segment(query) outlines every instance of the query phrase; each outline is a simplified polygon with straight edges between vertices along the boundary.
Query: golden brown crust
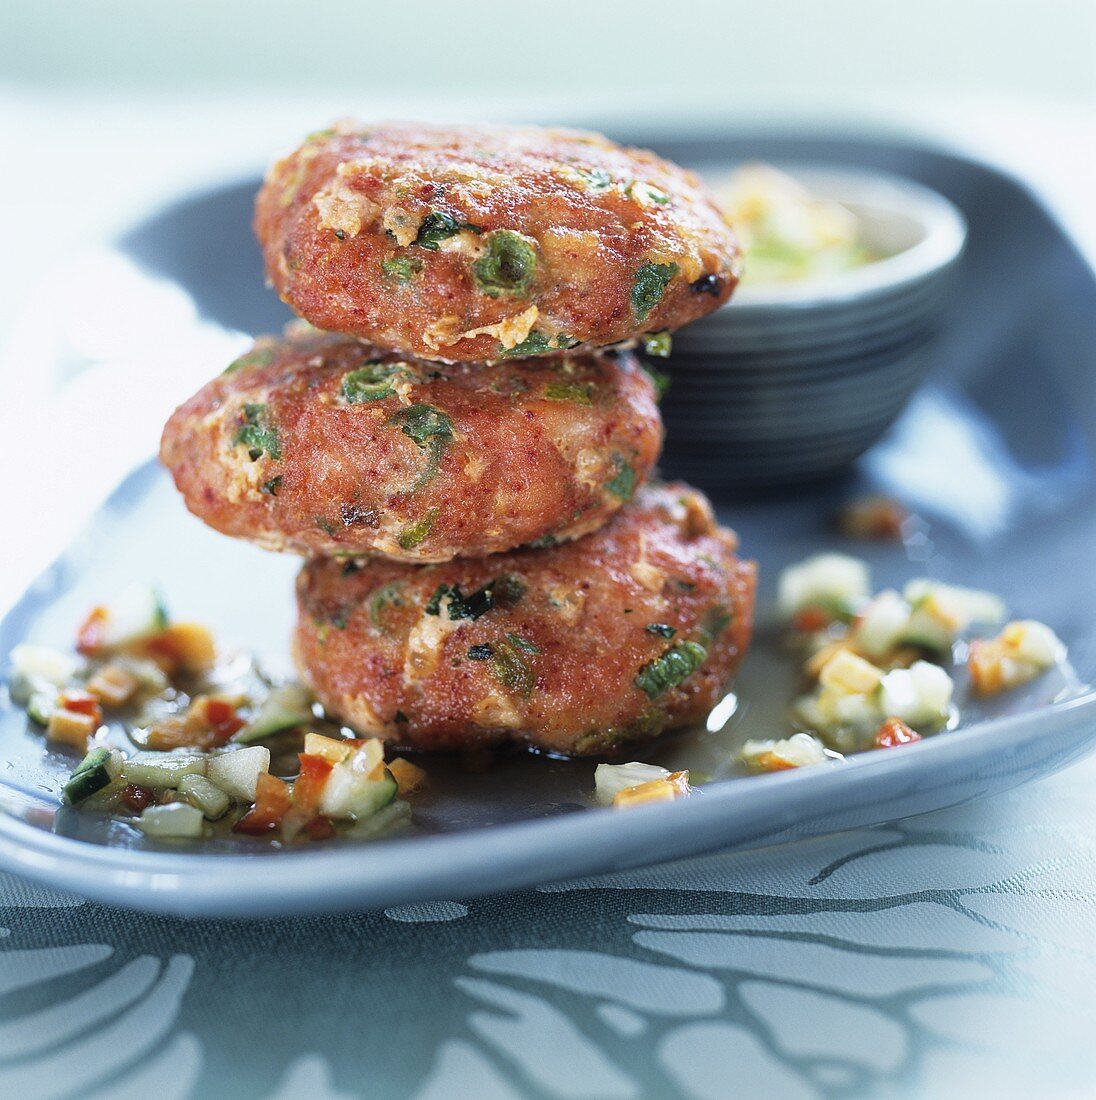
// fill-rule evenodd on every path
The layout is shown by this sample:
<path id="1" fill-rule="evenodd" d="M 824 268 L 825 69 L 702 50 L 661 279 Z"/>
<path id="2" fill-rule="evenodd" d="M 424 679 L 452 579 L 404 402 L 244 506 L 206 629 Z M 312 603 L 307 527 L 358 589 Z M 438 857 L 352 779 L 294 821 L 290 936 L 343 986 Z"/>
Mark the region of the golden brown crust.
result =
<path id="1" fill-rule="evenodd" d="M 611 755 L 669 729 L 701 721 L 719 699 L 743 655 L 751 634 L 755 567 L 735 556 L 736 536 L 715 524 L 708 501 L 689 487 L 679 484 L 646 488 L 606 526 L 587 538 L 560 546 L 422 568 L 375 560 L 349 572 L 335 560 L 315 560 L 305 565 L 298 579 L 298 618 L 294 646 L 298 669 L 330 714 L 364 733 L 418 749 L 460 749 L 511 742 L 568 755 Z M 658 691 L 658 667 L 669 673 L 679 664 L 652 665 L 677 646 L 700 667 Z M 484 611 L 483 586 L 491 586 L 491 606 Z"/>
<path id="2" fill-rule="evenodd" d="M 729 297 L 739 275 L 739 253 L 733 234 L 695 175 L 644 151 L 621 147 L 594 133 L 529 127 L 433 127 L 405 122 L 365 126 L 350 122 L 311 136 L 301 147 L 272 167 L 257 199 L 255 225 L 269 277 L 279 294 L 297 313 L 319 327 L 368 339 L 376 345 L 449 361 L 491 360 L 520 344 L 519 354 L 553 352 L 570 343 L 599 346 L 686 324 L 715 309 Z M 501 271 L 491 265 L 491 256 L 508 258 Z"/>
<path id="3" fill-rule="evenodd" d="M 290 337 L 262 339 L 235 367 L 205 386 L 173 414 L 163 433 L 161 456 L 192 512 L 219 531 L 271 548 L 311 555 L 381 554 L 404 561 L 429 562 L 501 552 L 532 541 L 575 538 L 601 526 L 646 478 L 658 457 L 662 432 L 652 383 L 631 353 L 571 355 L 563 358 L 504 361 L 489 366 L 427 363 L 378 351 L 363 342 L 299 327 Z"/>

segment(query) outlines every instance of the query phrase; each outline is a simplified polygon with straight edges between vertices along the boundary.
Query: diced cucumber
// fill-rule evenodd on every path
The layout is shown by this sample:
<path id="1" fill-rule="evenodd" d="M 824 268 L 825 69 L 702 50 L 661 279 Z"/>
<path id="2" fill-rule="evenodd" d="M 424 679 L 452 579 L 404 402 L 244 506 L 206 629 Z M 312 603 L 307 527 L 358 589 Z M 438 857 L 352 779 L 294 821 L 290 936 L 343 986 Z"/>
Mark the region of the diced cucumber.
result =
<path id="1" fill-rule="evenodd" d="M 179 782 L 178 791 L 182 799 L 201 810 L 205 817 L 210 820 L 216 820 L 226 813 L 231 801 L 228 795 L 206 777 L 199 775 L 185 775 Z"/>
<path id="2" fill-rule="evenodd" d="M 204 829 L 204 815 L 200 809 L 187 803 L 179 802 L 147 807 L 135 823 L 146 835 L 159 839 L 196 838 L 202 836 Z"/>
<path id="3" fill-rule="evenodd" d="M 409 824 L 411 816 L 411 805 L 404 801 L 398 800 L 390 803 L 369 816 L 358 820 L 345 832 L 345 836 L 358 840 L 372 839 L 384 834 L 389 834 L 397 832 Z"/>
<path id="4" fill-rule="evenodd" d="M 601 764 L 596 766 L 594 776 L 596 798 L 600 805 L 610 806 L 619 792 L 652 780 L 669 778 L 670 772 L 662 767 L 640 762 L 631 762 L 619 765 Z"/>
<path id="5" fill-rule="evenodd" d="M 350 761 L 336 765 L 332 770 L 324 787 L 319 813 L 331 818 L 359 820 L 374 814 L 394 800 L 398 789 L 397 781 L 385 767 L 379 779 L 368 779 L 352 767 Z"/>
<path id="6" fill-rule="evenodd" d="M 204 755 L 183 753 L 143 752 L 126 759 L 122 767 L 122 775 L 126 782 L 153 790 L 163 790 L 177 787 L 184 775 L 205 775 L 208 761 Z"/>
<path id="7" fill-rule="evenodd" d="M 105 649 L 117 649 L 163 631 L 168 626 L 169 620 L 166 608 L 158 592 L 144 585 L 134 584 L 124 589 L 108 607 L 102 637 Z"/>
<path id="8" fill-rule="evenodd" d="M 269 771 L 270 753 L 266 746 L 257 745 L 245 748 L 232 750 L 209 758 L 206 774 L 210 781 L 231 797 L 241 801 L 254 802 L 256 795 L 256 787 L 259 774 Z"/>
<path id="9" fill-rule="evenodd" d="M 47 726 L 52 715 L 57 705 L 59 693 L 53 688 L 35 691 L 26 703 L 26 712 L 33 721 L 42 726 Z"/>
<path id="10" fill-rule="evenodd" d="M 121 755 L 105 748 L 100 747 L 90 750 L 74 771 L 63 789 L 63 801 L 67 804 L 75 804 L 81 802 L 109 785 L 120 772 Z"/>
<path id="11" fill-rule="evenodd" d="M 944 657 L 951 654 L 954 641 L 954 634 L 945 623 L 930 613 L 931 612 L 924 605 L 914 608 L 904 629 L 898 639 L 901 644 L 913 646 Z"/>
<path id="12" fill-rule="evenodd" d="M 311 707 L 312 703 L 311 695 L 301 685 L 291 684 L 273 689 L 260 706 L 258 713 L 251 723 L 236 735 L 235 741 L 245 744 L 258 741 L 299 727 L 312 721 L 314 717 Z"/>

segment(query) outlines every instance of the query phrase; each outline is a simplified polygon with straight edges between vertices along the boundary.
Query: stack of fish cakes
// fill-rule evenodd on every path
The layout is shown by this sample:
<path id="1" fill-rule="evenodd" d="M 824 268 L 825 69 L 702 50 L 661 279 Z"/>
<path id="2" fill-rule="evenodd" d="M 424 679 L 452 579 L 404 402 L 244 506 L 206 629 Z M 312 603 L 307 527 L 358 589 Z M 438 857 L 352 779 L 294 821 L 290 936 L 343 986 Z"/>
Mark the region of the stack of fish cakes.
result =
<path id="1" fill-rule="evenodd" d="M 560 129 L 342 125 L 316 134 L 271 170 L 258 196 L 255 221 L 269 279 L 303 320 L 280 338 L 264 338 L 174 413 L 164 432 L 161 455 L 192 512 L 223 533 L 304 555 L 294 647 L 298 669 L 330 715 L 363 733 L 411 748 L 450 749 L 513 742 L 562 754 L 607 756 L 703 717 L 720 696 L 748 646 L 755 570 L 737 557 L 735 535 L 717 525 L 704 496 L 683 485 L 647 486 L 663 441 L 655 381 L 629 347 L 645 334 L 667 332 L 714 309 L 728 298 L 737 280 L 738 253 L 733 234 L 694 176 L 644 151 L 620 148 L 598 135 Z"/>

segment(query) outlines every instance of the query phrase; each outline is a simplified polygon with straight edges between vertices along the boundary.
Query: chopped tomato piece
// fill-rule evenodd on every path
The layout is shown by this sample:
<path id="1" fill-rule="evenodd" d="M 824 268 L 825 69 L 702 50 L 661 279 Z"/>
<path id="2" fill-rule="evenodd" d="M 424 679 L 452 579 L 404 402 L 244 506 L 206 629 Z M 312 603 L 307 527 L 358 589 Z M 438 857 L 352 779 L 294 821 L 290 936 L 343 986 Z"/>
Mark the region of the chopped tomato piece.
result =
<path id="1" fill-rule="evenodd" d="M 816 606 L 801 609 L 793 618 L 791 626 L 794 630 L 807 633 L 822 630 L 829 626 L 834 620 L 832 613 L 824 608 Z"/>
<path id="2" fill-rule="evenodd" d="M 64 709 L 89 716 L 94 719 L 96 727 L 102 722 L 102 711 L 99 703 L 95 696 L 85 691 L 77 689 L 70 689 L 61 693 L 57 703 Z"/>
<path id="3" fill-rule="evenodd" d="M 919 734 L 898 718 L 890 717 L 880 726 L 875 735 L 874 742 L 874 747 L 878 749 L 892 748 L 922 740 Z"/>
<path id="4" fill-rule="evenodd" d="M 121 804 L 135 813 L 139 814 L 146 808 L 155 802 L 155 793 L 147 788 L 133 784 L 128 784 L 123 789 L 120 796 Z"/>
<path id="5" fill-rule="evenodd" d="M 105 606 L 96 606 L 88 615 L 78 630 L 76 648 L 83 656 L 93 656 L 105 649 L 105 643 L 104 639 L 109 613 Z"/>
<path id="6" fill-rule="evenodd" d="M 251 810 L 235 824 L 232 831 L 253 835 L 264 835 L 277 829 L 284 817 L 291 807 L 291 798 L 288 785 L 279 778 L 264 772 L 259 774 L 257 781 L 255 802 Z"/>

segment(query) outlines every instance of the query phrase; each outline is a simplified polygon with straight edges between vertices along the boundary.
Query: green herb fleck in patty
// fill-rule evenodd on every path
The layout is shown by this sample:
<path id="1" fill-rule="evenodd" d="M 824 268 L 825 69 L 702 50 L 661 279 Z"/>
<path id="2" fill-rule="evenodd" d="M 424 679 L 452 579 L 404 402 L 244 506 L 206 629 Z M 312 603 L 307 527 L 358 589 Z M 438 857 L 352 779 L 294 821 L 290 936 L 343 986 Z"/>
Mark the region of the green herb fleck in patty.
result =
<path id="1" fill-rule="evenodd" d="M 636 271 L 631 297 L 631 301 L 637 321 L 644 322 L 650 313 L 659 303 L 667 286 L 674 277 L 678 275 L 680 269 L 676 263 L 667 264 L 645 263 Z"/>
<path id="2" fill-rule="evenodd" d="M 397 257 L 380 262 L 383 276 L 392 278 L 401 286 L 409 283 L 415 275 L 422 271 L 422 262 L 416 258 Z"/>
<path id="3" fill-rule="evenodd" d="M 645 628 L 646 632 L 668 639 L 676 635 L 677 629 L 667 624 L 657 623 L 650 623 Z"/>
<path id="4" fill-rule="evenodd" d="M 447 213 L 441 212 L 431 212 L 421 223 L 414 243 L 430 251 L 437 251 L 441 241 L 453 236 L 462 230 L 467 229 L 477 233 L 480 232 L 479 228 L 468 223 L 461 222 Z"/>
<path id="5" fill-rule="evenodd" d="M 618 456 L 615 456 L 616 468 L 614 475 L 605 485 L 605 490 L 624 502 L 628 502 L 634 494 L 636 486 L 636 479 L 634 470 L 630 465 Z"/>
<path id="6" fill-rule="evenodd" d="M 567 350 L 577 346 L 579 341 L 566 334 L 558 334 L 554 340 L 547 334 L 533 329 L 524 340 L 510 348 L 506 348 L 500 344 L 498 353 L 501 357 L 508 358 L 527 357 L 558 349 Z"/>
<path id="7" fill-rule="evenodd" d="M 230 374 L 242 369 L 267 366 L 274 360 L 274 350 L 269 348 L 254 349 L 237 358 L 226 367 L 222 374 Z"/>
<path id="8" fill-rule="evenodd" d="M 701 666 L 707 655 L 706 649 L 697 642 L 685 641 L 671 647 L 643 667 L 636 676 L 634 682 L 649 698 L 654 699 L 664 692 L 678 685 Z"/>
<path id="9" fill-rule="evenodd" d="M 420 519 L 404 527 L 399 533 L 397 540 L 399 546 L 405 550 L 415 549 L 428 538 L 438 517 L 440 511 L 438 507 L 433 507 Z"/>
<path id="10" fill-rule="evenodd" d="M 556 382 L 547 384 L 545 391 L 545 397 L 550 400 L 557 401 L 569 401 L 576 404 L 587 406 L 592 405 L 597 389 L 596 382 Z"/>
<path id="11" fill-rule="evenodd" d="M 531 695 L 536 683 L 536 675 L 516 647 L 508 641 L 501 641 L 493 647 L 494 651 L 491 661 L 491 670 L 498 683 L 508 690 L 516 692 L 526 698 Z"/>
<path id="12" fill-rule="evenodd" d="M 440 615 L 442 601 L 448 601 L 447 608 L 448 618 L 453 621 L 464 619 L 476 620 L 496 606 L 512 607 L 520 600 L 525 590 L 524 581 L 512 574 L 502 574 L 465 597 L 459 585 L 440 584 L 425 606 L 425 614 Z"/>
<path id="13" fill-rule="evenodd" d="M 402 588 L 402 582 L 392 582 L 382 586 L 370 595 L 368 600 L 369 616 L 372 626 L 381 633 L 385 632 L 383 621 L 383 613 L 386 607 L 402 607 L 402 600 L 400 595 Z"/>

